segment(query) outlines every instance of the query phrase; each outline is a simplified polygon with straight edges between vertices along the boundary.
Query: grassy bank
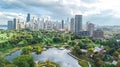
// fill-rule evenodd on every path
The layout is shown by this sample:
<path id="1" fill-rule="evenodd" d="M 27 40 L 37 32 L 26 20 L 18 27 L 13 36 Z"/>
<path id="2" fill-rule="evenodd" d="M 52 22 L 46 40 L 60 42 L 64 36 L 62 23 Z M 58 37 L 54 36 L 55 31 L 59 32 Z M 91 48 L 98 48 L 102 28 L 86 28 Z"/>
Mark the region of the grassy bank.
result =
<path id="1" fill-rule="evenodd" d="M 4 49 L 0 49 L 0 58 L 4 58 L 5 56 L 9 55 L 14 52 L 15 52 L 21 48 L 16 48 L 18 47 L 14 48 Z"/>
<path id="2" fill-rule="evenodd" d="M 71 54 L 72 54 L 78 58 L 82 60 L 85 60 L 83 61 L 79 61 L 79 63 L 82 67 L 84 67 L 84 63 L 85 64 L 88 64 L 84 61 L 88 61 L 91 65 L 91 67 L 95 67 L 94 61 L 86 57 L 81 55 L 77 55 L 77 54 L 71 52 Z M 85 65 L 87 66 L 89 65 Z M 82 65 L 83 65 L 83 66 L 82 66 Z"/>

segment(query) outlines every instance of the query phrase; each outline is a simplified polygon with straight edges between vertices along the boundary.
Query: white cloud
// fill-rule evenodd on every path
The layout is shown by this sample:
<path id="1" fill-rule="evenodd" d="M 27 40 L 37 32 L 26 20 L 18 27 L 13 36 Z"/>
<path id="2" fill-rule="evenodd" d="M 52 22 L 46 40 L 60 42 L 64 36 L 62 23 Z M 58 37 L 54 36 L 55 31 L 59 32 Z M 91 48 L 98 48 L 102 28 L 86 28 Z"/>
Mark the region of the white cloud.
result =
<path id="1" fill-rule="evenodd" d="M 0 12 L 0 23 L 2 23 L 7 24 L 5 23 L 9 20 L 13 20 L 15 18 L 19 18 L 21 20 L 25 20 L 25 15 L 21 13 L 9 12 Z"/>
<path id="2" fill-rule="evenodd" d="M 100 12 L 109 10 L 112 16 L 116 17 L 120 17 L 120 0 L 100 0 L 98 3 L 94 4 L 94 6 L 96 9 L 100 11 Z M 107 13 L 106 15 L 108 15 Z"/>
<path id="3" fill-rule="evenodd" d="M 16 10 L 20 10 L 21 10 L 26 13 L 30 12 L 31 14 L 42 15 L 43 12 L 44 12 L 44 15 L 46 11 L 46 14 L 54 17 L 58 17 L 63 19 L 63 18 L 67 17 L 71 17 L 75 15 L 76 14 L 81 14 L 87 17 L 89 17 L 93 15 L 98 15 L 99 13 L 99 16 L 110 16 L 118 18 L 120 18 L 120 0 L 1 0 L 0 4 L 0 8 L 4 11 L 4 9 L 5 9 L 9 11 L 7 12 L 2 12 L 2 13 L 0 12 L 1 17 L 2 17 L 9 19 L 16 17 L 19 15 L 19 11 L 17 13 Z M 9 10 L 13 10 L 13 12 L 9 12 L 10 11 Z M 25 17 L 21 18 L 23 19 Z M 43 11 L 39 11 L 42 10 L 43 10 Z M 26 15 L 22 15 L 24 16 Z"/>

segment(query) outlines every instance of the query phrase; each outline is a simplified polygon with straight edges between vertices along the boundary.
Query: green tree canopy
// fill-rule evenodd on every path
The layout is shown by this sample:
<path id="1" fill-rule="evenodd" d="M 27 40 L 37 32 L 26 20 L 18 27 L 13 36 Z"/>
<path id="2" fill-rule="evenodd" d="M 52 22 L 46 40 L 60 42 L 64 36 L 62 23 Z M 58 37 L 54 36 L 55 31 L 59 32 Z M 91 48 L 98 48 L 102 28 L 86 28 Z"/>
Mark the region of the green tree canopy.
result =
<path id="1" fill-rule="evenodd" d="M 28 55 L 23 55 L 19 56 L 18 55 L 15 59 L 14 57 L 13 63 L 18 67 L 34 67 L 34 61 L 32 56 Z"/>

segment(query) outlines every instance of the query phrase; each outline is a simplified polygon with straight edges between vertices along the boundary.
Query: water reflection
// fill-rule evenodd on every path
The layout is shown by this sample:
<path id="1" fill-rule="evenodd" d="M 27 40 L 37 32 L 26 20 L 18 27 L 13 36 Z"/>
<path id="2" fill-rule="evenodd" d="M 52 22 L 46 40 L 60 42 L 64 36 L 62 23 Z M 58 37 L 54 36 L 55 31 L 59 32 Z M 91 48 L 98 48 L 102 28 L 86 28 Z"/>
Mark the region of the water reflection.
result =
<path id="1" fill-rule="evenodd" d="M 67 54 L 69 51 L 69 50 L 64 49 L 66 50 L 60 50 L 56 48 L 51 48 L 46 51 L 44 51 L 39 55 L 34 54 L 36 53 L 32 53 L 33 56 L 35 61 L 39 61 L 42 62 L 47 60 L 48 59 L 61 65 L 61 67 L 80 67 L 77 60 L 73 58 Z"/>
<path id="2" fill-rule="evenodd" d="M 48 59 L 59 64 L 60 64 L 61 67 L 82 67 L 80 66 L 79 66 L 78 61 L 67 54 L 69 51 L 70 50 L 63 49 L 65 50 L 60 50 L 56 48 L 49 48 L 48 50 L 44 51 L 39 55 L 38 55 L 34 52 L 33 51 L 32 55 L 35 61 L 43 62 L 47 60 Z M 5 58 L 6 59 L 10 61 L 12 61 L 14 57 L 19 56 L 21 54 L 21 50 L 16 51 L 15 53 L 13 53 Z"/>
<path id="3" fill-rule="evenodd" d="M 16 57 L 20 55 L 21 54 L 21 50 L 19 50 L 7 56 L 5 59 L 11 61 Z"/>

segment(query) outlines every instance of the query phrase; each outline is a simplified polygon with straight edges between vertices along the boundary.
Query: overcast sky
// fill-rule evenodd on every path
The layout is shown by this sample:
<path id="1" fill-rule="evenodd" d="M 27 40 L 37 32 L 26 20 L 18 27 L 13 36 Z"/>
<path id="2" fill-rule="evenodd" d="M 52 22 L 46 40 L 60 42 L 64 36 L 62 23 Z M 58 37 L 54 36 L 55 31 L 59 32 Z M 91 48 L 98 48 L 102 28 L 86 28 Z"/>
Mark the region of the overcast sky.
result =
<path id="1" fill-rule="evenodd" d="M 100 25 L 120 25 L 120 0 L 0 0 L 0 24 L 5 23 L 9 20 L 11 20 L 16 17 L 17 18 L 23 18 L 28 14 L 26 13 L 30 13 L 32 15 L 38 16 L 38 17 L 47 15 L 48 16 L 49 16 L 54 19 L 65 19 L 69 17 L 69 18 L 74 17 L 74 15 L 78 14 L 83 15 L 83 23 L 87 23 L 85 22 L 89 21 L 95 24 Z"/>

